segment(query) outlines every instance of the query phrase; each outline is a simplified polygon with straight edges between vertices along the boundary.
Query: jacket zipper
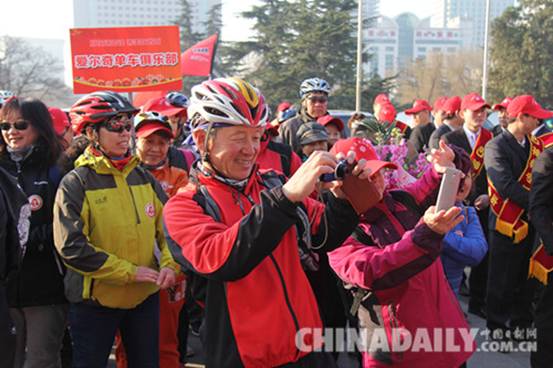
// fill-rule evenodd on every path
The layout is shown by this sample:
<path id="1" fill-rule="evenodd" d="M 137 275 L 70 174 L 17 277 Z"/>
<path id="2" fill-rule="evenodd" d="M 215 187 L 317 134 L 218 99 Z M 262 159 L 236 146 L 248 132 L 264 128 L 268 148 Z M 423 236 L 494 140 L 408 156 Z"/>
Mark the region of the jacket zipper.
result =
<path id="1" fill-rule="evenodd" d="M 287 307 L 293 320 L 294 325 L 296 330 L 296 335 L 300 329 L 298 320 L 296 315 L 292 307 L 289 296 L 283 276 L 280 268 L 277 262 L 272 253 L 269 256 L 277 272 L 281 284 L 285 299 Z M 233 196 L 236 202 L 239 206 L 243 215 L 246 214 L 241 200 L 240 198 L 240 194 L 244 195 L 251 205 L 256 205 L 252 198 L 248 195 L 241 193 L 237 191 L 233 191 Z M 296 356 L 300 355 L 299 354 L 299 350 L 296 346 Z M 235 195 L 236 192 L 239 195 Z"/>
<path id="2" fill-rule="evenodd" d="M 136 223 L 139 224 L 141 223 L 140 218 L 136 204 L 135 198 L 133 194 L 132 189 L 130 185 L 128 185 L 129 192 L 131 197 L 133 206 L 135 213 L 136 219 Z"/>

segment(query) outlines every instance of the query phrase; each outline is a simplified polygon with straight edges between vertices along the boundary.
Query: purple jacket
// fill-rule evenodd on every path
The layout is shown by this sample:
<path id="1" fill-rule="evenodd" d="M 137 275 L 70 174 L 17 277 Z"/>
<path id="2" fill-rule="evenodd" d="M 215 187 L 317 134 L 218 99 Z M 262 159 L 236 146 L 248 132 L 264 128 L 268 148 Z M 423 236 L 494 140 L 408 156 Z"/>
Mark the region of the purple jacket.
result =
<path id="1" fill-rule="evenodd" d="M 335 250 L 329 254 L 330 265 L 342 280 L 373 292 L 377 300 L 374 309 L 382 320 L 388 342 L 391 341 L 392 328 L 402 328 L 408 330 L 413 339 L 424 330 L 434 344 L 435 328 L 453 329 L 452 342 L 461 347 L 459 352 L 411 351 L 397 352 L 392 349 L 391 353 L 372 352 L 364 354 L 364 367 L 386 367 L 391 364 L 395 367 L 458 367 L 469 358 L 474 349 L 474 343 L 468 334 L 469 328 L 443 272 L 443 268 L 439 258 L 443 236 L 433 232 L 424 223 L 419 222 L 420 214 L 413 210 L 407 202 L 415 202 L 422 210 L 434 203 L 441 178 L 435 171 L 429 170 L 418 181 L 403 189 L 411 197 L 411 201 L 398 202 L 390 193 L 386 193 L 385 198 L 374 208 L 368 211 L 362 218 L 360 226 L 371 238 L 376 246 L 367 246 L 352 237 L 348 238 L 342 247 Z"/>

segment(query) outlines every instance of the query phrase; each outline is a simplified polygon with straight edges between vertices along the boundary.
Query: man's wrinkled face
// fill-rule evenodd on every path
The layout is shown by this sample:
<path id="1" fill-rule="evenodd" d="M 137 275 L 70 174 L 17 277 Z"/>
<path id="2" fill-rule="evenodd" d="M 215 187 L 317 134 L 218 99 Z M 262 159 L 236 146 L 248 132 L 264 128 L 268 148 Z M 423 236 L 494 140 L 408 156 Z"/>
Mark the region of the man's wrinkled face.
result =
<path id="1" fill-rule="evenodd" d="M 248 178 L 253 168 L 259 153 L 261 140 L 264 132 L 264 128 L 241 126 L 233 126 L 231 127 L 217 128 L 215 133 L 208 143 L 209 151 L 209 161 L 212 166 L 226 177 L 231 179 L 240 180 Z M 199 149 L 203 151 L 203 144 Z"/>
<path id="2" fill-rule="evenodd" d="M 308 115 L 316 119 L 326 114 L 328 107 L 328 94 L 321 92 L 313 92 L 308 95 L 305 99 L 304 104 Z"/>

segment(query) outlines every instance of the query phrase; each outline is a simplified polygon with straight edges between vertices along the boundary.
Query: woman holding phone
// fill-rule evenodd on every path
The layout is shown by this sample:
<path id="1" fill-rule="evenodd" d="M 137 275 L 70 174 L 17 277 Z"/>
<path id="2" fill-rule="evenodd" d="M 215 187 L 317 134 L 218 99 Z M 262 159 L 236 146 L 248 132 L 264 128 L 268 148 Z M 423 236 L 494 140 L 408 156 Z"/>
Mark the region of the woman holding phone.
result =
<path id="1" fill-rule="evenodd" d="M 383 173 L 384 168 L 395 169 L 395 164 L 379 161 L 376 153 L 368 140 L 359 137 L 336 142 L 331 153 L 355 151 L 357 160 L 365 159 L 373 170 L 372 178 L 376 191 L 382 198 L 378 204 L 364 213 L 357 228 L 341 247 L 328 254 L 330 265 L 342 280 L 359 289 L 356 294 L 365 296 L 358 311 L 359 325 L 367 332 L 363 363 L 364 367 L 386 364 L 396 367 L 459 367 L 471 356 L 473 348 L 472 341 L 465 342 L 462 335 L 462 329 L 469 329 L 445 277 L 439 257 L 444 235 L 463 220 L 459 208 L 454 207 L 446 211 L 437 212 L 431 204 L 435 202 L 441 177 L 447 167 L 452 167 L 459 159 L 459 150 L 441 142 L 439 150 L 433 150 L 429 158 L 433 165 L 419 180 L 399 190 L 387 190 Z M 393 338 L 398 333 L 409 334 L 413 341 L 418 333 L 425 332 L 432 343 L 438 338 L 437 332 L 452 328 L 454 342 L 462 347 L 461 352 L 431 351 L 433 346 L 424 346 L 420 349 L 398 349 Z M 372 345 L 377 337 L 384 338 L 385 347 L 380 344 Z"/>

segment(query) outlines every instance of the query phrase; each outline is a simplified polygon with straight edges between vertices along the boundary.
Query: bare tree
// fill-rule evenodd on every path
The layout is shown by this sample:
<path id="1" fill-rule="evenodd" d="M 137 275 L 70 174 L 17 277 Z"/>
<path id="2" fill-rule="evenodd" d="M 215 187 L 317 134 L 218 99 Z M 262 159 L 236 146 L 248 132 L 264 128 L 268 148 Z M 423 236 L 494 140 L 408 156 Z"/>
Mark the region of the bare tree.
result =
<path id="1" fill-rule="evenodd" d="M 63 70 L 63 65 L 54 57 L 39 47 L 33 47 L 21 39 L 7 36 L 0 37 L 0 89 L 5 89 L 13 91 L 17 96 L 32 97 L 38 98 L 47 103 L 61 105 L 68 104 L 75 98 L 71 90 L 65 85 L 63 80 L 58 76 Z"/>
<path id="2" fill-rule="evenodd" d="M 455 95 L 462 96 L 471 92 L 478 92 L 480 89 L 482 72 L 481 59 L 481 51 L 464 51 L 453 54 L 431 53 L 426 58 L 417 60 L 406 66 L 404 70 L 400 72 L 399 84 L 400 102 L 404 104 L 409 104 L 415 99 L 425 99 L 432 101 L 438 97 L 444 95 L 450 96 Z"/>

